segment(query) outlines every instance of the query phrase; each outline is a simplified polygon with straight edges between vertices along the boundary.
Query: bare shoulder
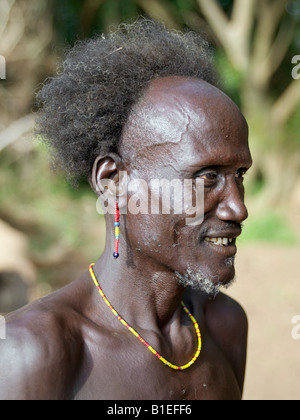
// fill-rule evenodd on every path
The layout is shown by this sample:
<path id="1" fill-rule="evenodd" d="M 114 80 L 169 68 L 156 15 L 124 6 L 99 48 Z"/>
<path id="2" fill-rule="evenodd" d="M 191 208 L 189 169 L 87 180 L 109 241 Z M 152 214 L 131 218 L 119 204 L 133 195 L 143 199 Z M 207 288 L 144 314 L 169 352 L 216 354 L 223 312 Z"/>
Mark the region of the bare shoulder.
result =
<path id="1" fill-rule="evenodd" d="M 75 366 L 80 363 L 81 348 L 82 344 L 80 334 L 76 327 L 76 320 L 78 316 L 69 304 L 65 304 L 59 292 L 37 301 L 17 311 L 10 314 L 6 317 L 6 340 L 0 340 L 0 400 L 7 399 L 24 399 L 28 400 L 53 399 L 66 399 L 71 398 L 72 386 L 76 372 Z"/>
<path id="2" fill-rule="evenodd" d="M 210 297 L 206 294 L 200 291 L 194 291 L 188 295 L 193 307 L 194 307 L 199 311 L 204 310 L 206 322 L 209 329 L 218 332 L 220 330 L 224 330 L 224 325 L 227 335 L 231 333 L 235 335 L 236 329 L 240 330 L 247 331 L 248 327 L 248 322 L 246 313 L 242 306 L 235 300 L 229 296 L 223 293 L 219 293 L 216 297 Z"/>
<path id="3" fill-rule="evenodd" d="M 236 300 L 225 294 L 219 293 L 216 298 L 208 301 L 206 307 L 206 325 L 214 341 L 223 352 L 231 364 L 234 371 L 241 390 L 243 389 L 246 361 L 247 346 L 248 326 L 247 316 L 244 309 Z"/>
<path id="4" fill-rule="evenodd" d="M 230 329 L 234 331 L 237 327 L 239 330 L 248 328 L 248 322 L 246 313 L 242 306 L 235 300 L 229 296 L 223 293 L 219 293 L 215 298 L 207 301 L 206 310 L 209 321 L 211 327 L 218 328 L 218 325 L 223 326 L 224 322 L 227 326 L 227 333 Z"/>
<path id="5" fill-rule="evenodd" d="M 242 393 L 244 380 L 246 363 L 248 326 L 248 322 L 246 314 L 242 306 L 235 300 L 226 294 L 220 293 L 214 298 L 211 298 L 201 292 L 195 292 L 193 296 L 192 300 L 195 311 L 204 314 L 205 330 L 212 340 L 215 346 L 217 346 L 231 366 L 236 378 Z"/>

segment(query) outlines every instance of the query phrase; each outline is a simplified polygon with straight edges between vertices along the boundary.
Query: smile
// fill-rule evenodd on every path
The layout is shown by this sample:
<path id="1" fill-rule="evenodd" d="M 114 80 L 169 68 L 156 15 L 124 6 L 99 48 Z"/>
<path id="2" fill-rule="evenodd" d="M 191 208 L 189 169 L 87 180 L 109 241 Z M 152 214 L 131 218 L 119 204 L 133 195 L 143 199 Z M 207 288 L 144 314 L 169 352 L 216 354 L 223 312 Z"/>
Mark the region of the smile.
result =
<path id="1" fill-rule="evenodd" d="M 231 245 L 235 245 L 235 238 L 221 237 L 215 237 L 217 238 L 211 237 L 205 237 L 205 241 L 209 242 L 222 247 L 226 247 Z"/>

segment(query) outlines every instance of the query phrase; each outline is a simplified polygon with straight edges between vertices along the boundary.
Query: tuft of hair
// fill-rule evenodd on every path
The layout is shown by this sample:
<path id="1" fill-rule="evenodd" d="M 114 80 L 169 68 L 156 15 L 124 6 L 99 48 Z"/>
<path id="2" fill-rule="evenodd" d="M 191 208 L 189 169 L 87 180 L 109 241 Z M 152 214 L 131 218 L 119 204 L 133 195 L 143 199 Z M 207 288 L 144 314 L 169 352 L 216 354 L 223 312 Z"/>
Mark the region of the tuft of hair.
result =
<path id="1" fill-rule="evenodd" d="M 196 77 L 216 85 L 217 79 L 212 61 L 211 48 L 204 37 L 191 31 L 181 32 L 167 29 L 163 24 L 144 18 L 140 18 L 133 23 L 121 24 L 107 35 L 98 35 L 88 40 L 77 42 L 73 48 L 68 50 L 58 69 L 57 76 L 48 79 L 37 95 L 37 104 L 40 109 L 37 119 L 35 131 L 48 146 L 54 157 L 55 166 L 63 170 L 71 180 L 88 177 L 96 157 L 111 152 L 117 152 L 122 130 L 134 105 L 142 95 L 151 80 L 162 77 L 171 76 Z"/>

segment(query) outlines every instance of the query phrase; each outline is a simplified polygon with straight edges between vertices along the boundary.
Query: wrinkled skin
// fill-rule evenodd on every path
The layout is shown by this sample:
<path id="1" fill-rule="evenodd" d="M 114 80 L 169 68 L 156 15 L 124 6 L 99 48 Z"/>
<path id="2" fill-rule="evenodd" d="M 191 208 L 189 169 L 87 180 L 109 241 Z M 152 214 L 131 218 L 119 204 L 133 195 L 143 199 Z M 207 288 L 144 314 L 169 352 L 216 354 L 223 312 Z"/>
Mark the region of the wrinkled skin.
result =
<path id="1" fill-rule="evenodd" d="M 103 179 L 110 178 L 118 184 L 120 171 L 127 171 L 129 181 L 138 178 L 149 182 L 152 178 L 181 179 L 202 179 L 204 183 L 204 221 L 199 225 L 192 226 L 185 223 L 186 214 L 154 215 L 120 215 L 120 256 L 116 261 L 112 256 L 114 249 L 113 215 L 107 215 L 107 237 L 105 251 L 94 266 L 94 271 L 105 294 L 115 308 L 157 351 L 174 364 L 182 365 L 191 360 L 196 350 L 196 339 L 193 325 L 182 309 L 180 303 L 182 298 L 200 325 L 204 349 L 193 366 L 182 372 L 174 371 L 164 365 L 154 356 L 116 319 L 100 297 L 88 273 L 64 288 L 7 316 L 7 339 L 0 341 L 0 399 L 186 399 L 241 399 L 246 361 L 247 318 L 239 304 L 220 292 L 214 299 L 202 291 L 183 287 L 176 282 L 174 272 L 184 274 L 187 268 L 204 271 L 212 278 L 225 285 L 234 277 L 234 264 L 225 263 L 236 254 L 236 246 L 221 247 L 207 241 L 206 237 L 237 237 L 241 232 L 241 223 L 248 217 L 244 201 L 243 175 L 251 165 L 251 157 L 248 145 L 248 129 L 244 117 L 228 97 L 214 87 L 200 80 L 175 77 L 153 80 L 145 93 L 143 101 L 125 127 L 118 154 L 99 157 L 94 166 L 91 182 L 95 190 L 100 191 Z M 127 203 L 121 192 L 119 198 L 120 208 Z"/>

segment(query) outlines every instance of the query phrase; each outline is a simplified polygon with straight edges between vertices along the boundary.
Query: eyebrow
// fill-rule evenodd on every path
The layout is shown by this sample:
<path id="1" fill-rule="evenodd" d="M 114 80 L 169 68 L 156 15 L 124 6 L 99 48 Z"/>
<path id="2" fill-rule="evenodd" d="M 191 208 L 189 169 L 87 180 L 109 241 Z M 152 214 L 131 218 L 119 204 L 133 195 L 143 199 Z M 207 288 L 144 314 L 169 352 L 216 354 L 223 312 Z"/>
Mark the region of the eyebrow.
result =
<path id="1" fill-rule="evenodd" d="M 202 160 L 198 160 L 198 163 L 196 160 L 186 167 L 193 169 L 194 168 L 199 168 L 212 167 L 219 168 L 231 166 L 238 166 L 241 168 L 249 169 L 253 162 L 250 150 L 245 150 L 239 155 L 232 156 L 232 153 L 229 157 L 223 156 L 219 156 L 213 155 L 207 156 Z M 201 157 L 198 158 L 201 159 Z"/>
<path id="2" fill-rule="evenodd" d="M 200 165 L 189 165 L 188 168 L 198 172 L 204 169 L 207 169 L 220 170 L 227 167 L 234 166 L 238 166 L 238 169 L 242 170 L 247 171 L 251 168 L 252 164 L 252 159 L 250 159 L 246 161 L 241 161 L 240 165 L 231 164 L 233 163 L 227 164 L 226 163 L 219 165 L 221 164 L 208 163 L 202 162 L 198 164 Z"/>

